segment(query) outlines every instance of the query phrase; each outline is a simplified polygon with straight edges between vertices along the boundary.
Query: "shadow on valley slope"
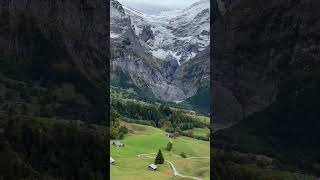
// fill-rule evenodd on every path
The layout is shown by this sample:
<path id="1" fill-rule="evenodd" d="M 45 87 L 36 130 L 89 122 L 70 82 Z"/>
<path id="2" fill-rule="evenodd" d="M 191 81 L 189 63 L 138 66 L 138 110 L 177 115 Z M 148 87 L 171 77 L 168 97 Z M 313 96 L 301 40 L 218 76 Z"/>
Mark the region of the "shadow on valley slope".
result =
<path id="1" fill-rule="evenodd" d="M 16 0 L 10 1 L 1 1 L 0 10 L 0 144 L 0 179 L 12 180 L 23 179 L 106 179 L 106 168 L 104 160 L 107 154 L 106 128 L 99 125 L 107 125 L 105 115 L 106 95 L 107 82 L 105 78 L 105 66 L 108 52 L 107 41 L 107 10 L 104 1 L 84 1 L 80 0 L 62 1 Z"/>
<path id="2" fill-rule="evenodd" d="M 314 177 L 301 174 L 319 175 L 320 152 L 319 133 L 320 124 L 318 120 L 320 115 L 318 110 L 319 104 L 319 57 L 319 12 L 320 2 L 315 0 L 302 1 L 278 0 L 263 1 L 245 0 L 223 1 L 219 0 L 214 22 L 214 35 L 213 59 L 211 69 L 214 123 L 222 124 L 237 123 L 233 127 L 218 131 L 214 134 L 213 147 L 216 151 L 212 155 L 216 164 L 214 176 L 218 179 L 316 179 Z"/>

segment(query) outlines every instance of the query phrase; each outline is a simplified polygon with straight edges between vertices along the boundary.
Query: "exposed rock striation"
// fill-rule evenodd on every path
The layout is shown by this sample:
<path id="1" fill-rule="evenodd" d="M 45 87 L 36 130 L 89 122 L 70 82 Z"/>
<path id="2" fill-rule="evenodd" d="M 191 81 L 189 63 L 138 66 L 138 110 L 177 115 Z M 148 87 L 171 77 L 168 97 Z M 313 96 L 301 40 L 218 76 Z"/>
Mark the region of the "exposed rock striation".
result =
<path id="1" fill-rule="evenodd" d="M 316 72 L 319 66 L 319 54 L 320 50 L 319 41 L 319 12 L 316 7 L 319 7 L 320 2 L 313 0 L 304 1 L 284 0 L 257 1 L 253 0 L 238 0 L 226 1 L 220 0 L 216 3 L 220 9 L 216 13 L 216 18 L 214 22 L 214 54 L 211 68 L 213 83 L 213 108 L 215 121 L 224 123 L 233 122 L 237 122 L 242 119 L 255 112 L 262 111 L 277 100 L 282 86 L 289 79 L 299 79 L 312 74 Z"/>
<path id="2" fill-rule="evenodd" d="M 208 47 L 210 40 L 208 32 L 210 31 L 209 24 L 209 1 L 200 1 L 184 11 L 175 12 L 168 16 L 163 17 L 162 15 L 156 17 L 147 15 L 127 7 L 119 6 L 118 2 L 113 0 L 111 3 L 111 41 L 112 45 L 111 50 L 111 77 L 113 84 L 119 85 L 125 78 L 126 84 L 120 84 L 120 86 L 133 87 L 139 91 L 155 97 L 157 99 L 173 102 L 181 102 L 196 94 L 201 84 L 209 84 L 209 54 L 210 52 Z M 188 17 L 185 16 L 189 13 Z"/>

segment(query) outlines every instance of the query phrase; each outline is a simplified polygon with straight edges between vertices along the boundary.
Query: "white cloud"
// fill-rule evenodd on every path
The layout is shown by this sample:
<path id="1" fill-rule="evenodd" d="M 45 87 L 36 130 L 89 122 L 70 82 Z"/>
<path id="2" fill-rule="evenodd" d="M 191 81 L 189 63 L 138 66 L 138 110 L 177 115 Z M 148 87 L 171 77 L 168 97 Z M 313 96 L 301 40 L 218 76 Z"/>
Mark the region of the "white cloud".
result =
<path id="1" fill-rule="evenodd" d="M 142 4 L 150 6 L 158 6 L 168 8 L 184 8 L 191 5 L 192 4 L 200 0 L 118 0 L 122 3 L 129 4 Z"/>

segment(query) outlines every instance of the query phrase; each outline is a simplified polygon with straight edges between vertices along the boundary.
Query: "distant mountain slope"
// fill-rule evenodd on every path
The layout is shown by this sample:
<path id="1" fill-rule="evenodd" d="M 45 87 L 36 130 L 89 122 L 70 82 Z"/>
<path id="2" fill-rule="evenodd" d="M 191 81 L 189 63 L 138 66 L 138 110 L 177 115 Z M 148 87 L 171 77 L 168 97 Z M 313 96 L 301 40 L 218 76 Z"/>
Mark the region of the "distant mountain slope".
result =
<path id="1" fill-rule="evenodd" d="M 209 50 L 208 46 L 210 42 L 209 35 L 210 28 L 209 24 L 210 20 L 209 13 L 210 1 L 201 1 L 184 10 L 165 12 L 156 16 L 145 14 L 121 5 L 118 1 L 113 0 L 111 3 L 111 26 L 112 60 L 111 65 L 112 69 L 111 76 L 113 84 L 120 84 L 120 80 L 125 76 L 127 81 L 125 86 L 122 82 L 122 86 L 134 87 L 138 91 L 147 92 L 151 92 L 155 99 L 173 102 L 181 102 L 195 95 L 201 83 L 209 83 Z M 204 62 L 202 65 L 196 62 Z M 190 76 L 189 72 L 192 72 L 192 77 Z M 190 29 L 186 32 L 184 29 Z M 188 17 L 184 16 L 188 13 Z"/>
<path id="2" fill-rule="evenodd" d="M 1 82 L 6 87 L 3 89 L 5 94 L 11 92 L 15 94 L 28 93 L 24 96 L 15 96 L 19 101 L 27 106 L 33 95 L 36 98 L 43 98 L 43 102 L 32 102 L 43 107 L 43 111 L 48 112 L 46 116 L 55 116 L 60 115 L 70 119 L 81 119 L 86 121 L 103 122 L 105 118 L 104 106 L 105 100 L 100 97 L 105 97 L 104 93 L 105 79 L 105 61 L 107 57 L 108 48 L 105 42 L 108 37 L 105 36 L 107 30 L 105 22 L 106 12 L 105 8 L 98 8 L 106 6 L 103 3 L 72 0 L 67 2 L 43 1 L 34 0 L 32 1 L 7 1 L 1 2 L 0 11 L 0 54 L 1 72 L 0 70 Z M 30 88 L 30 89 L 38 87 L 44 91 L 40 96 L 23 91 L 21 87 Z M 15 102 L 9 98 L 5 98 L 6 103 Z M 9 86 L 9 84 L 17 84 L 17 86 Z M 47 96 L 46 101 L 42 96 Z M 78 99 L 81 103 L 77 103 Z"/>
<path id="3" fill-rule="evenodd" d="M 107 7 L 104 1 L 90 0 L 70 0 L 66 1 L 46 0 L 2 0 L 0 4 L 0 179 L 13 180 L 23 179 L 28 180 L 38 180 L 42 179 L 61 180 L 77 179 L 82 180 L 102 180 L 107 179 L 106 164 L 107 131 L 106 127 L 100 126 L 109 124 L 106 120 L 106 90 L 107 86 L 105 68 L 109 48 L 107 42 L 108 38 Z"/>
<path id="4" fill-rule="evenodd" d="M 214 84 L 212 92 L 214 97 L 213 112 L 216 121 L 222 123 L 237 122 L 237 125 L 227 129 L 219 131 L 215 134 L 214 146 L 226 150 L 232 149 L 242 152 L 267 155 L 276 159 L 278 169 L 286 168 L 290 170 L 315 174 L 319 177 L 319 150 L 320 144 L 318 140 L 320 136 L 319 131 L 320 125 L 318 120 L 320 115 L 318 110 L 320 97 L 318 93 L 320 85 L 319 77 L 320 67 L 318 62 L 320 55 L 319 39 L 319 29 L 320 25 L 319 14 L 320 2 L 316 0 L 302 1 L 271 0 L 262 2 L 251 0 L 236 0 L 232 1 L 225 1 L 224 8 L 220 8 L 220 11 L 215 22 L 215 35 L 214 60 L 212 64 Z"/>
<path id="5" fill-rule="evenodd" d="M 214 25 L 213 33 L 215 34 L 214 38 L 215 45 L 213 49 L 214 53 L 212 64 L 213 90 L 215 120 L 222 122 L 237 122 L 242 119 L 255 112 L 261 111 L 277 100 L 279 89 L 286 79 L 296 76 L 300 77 L 303 73 L 316 72 L 318 67 L 319 49 L 317 42 L 319 38 L 319 28 L 318 13 L 319 2 L 311 0 L 305 1 L 279 1 L 273 0 L 262 3 L 251 0 L 240 0 L 226 1 L 220 0 L 217 1 L 220 6 Z"/>
<path id="6" fill-rule="evenodd" d="M 190 6 L 189 8 L 181 10 L 171 10 L 165 11 L 157 15 L 148 15 L 129 8 L 125 7 L 125 12 L 131 17 L 132 25 L 136 35 L 150 47 L 150 51 L 152 55 L 160 59 L 172 58 L 177 60 L 178 64 L 182 64 L 183 62 L 187 61 L 203 50 L 209 45 L 210 41 L 209 35 L 210 31 L 210 18 L 209 14 L 210 10 L 210 1 L 204 0 Z"/>

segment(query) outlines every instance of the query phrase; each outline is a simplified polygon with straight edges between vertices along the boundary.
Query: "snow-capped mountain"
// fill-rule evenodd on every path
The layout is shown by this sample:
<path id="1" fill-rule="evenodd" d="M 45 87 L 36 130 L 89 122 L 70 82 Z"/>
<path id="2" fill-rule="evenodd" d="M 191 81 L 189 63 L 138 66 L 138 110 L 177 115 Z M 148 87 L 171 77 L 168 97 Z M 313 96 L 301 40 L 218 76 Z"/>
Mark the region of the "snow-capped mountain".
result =
<path id="1" fill-rule="evenodd" d="M 210 42 L 209 34 L 210 30 L 210 4 L 209 0 L 202 0 L 192 5 L 186 9 L 165 11 L 157 15 L 150 15 L 142 13 L 128 7 L 124 7 L 126 13 L 130 16 L 132 25 L 136 35 L 148 45 L 153 56 L 160 59 L 172 58 L 176 59 L 179 65 L 194 57 L 208 46 Z"/>
<path id="2" fill-rule="evenodd" d="M 149 92 L 159 99 L 167 101 L 183 101 L 196 94 L 200 84 L 209 83 L 209 48 L 210 40 L 209 36 L 210 26 L 210 19 L 209 10 L 210 4 L 209 0 L 202 0 L 183 10 L 175 10 L 165 11 L 157 15 L 146 14 L 131 8 L 123 6 L 116 0 L 110 0 L 111 10 L 111 24 L 110 28 L 111 32 L 111 77 L 113 82 L 124 83 L 124 76 L 126 85 L 121 85 L 129 87 L 135 86 L 143 92 Z M 198 67 L 190 66 L 201 59 L 203 63 Z M 193 73 L 193 77 L 189 76 Z"/>

